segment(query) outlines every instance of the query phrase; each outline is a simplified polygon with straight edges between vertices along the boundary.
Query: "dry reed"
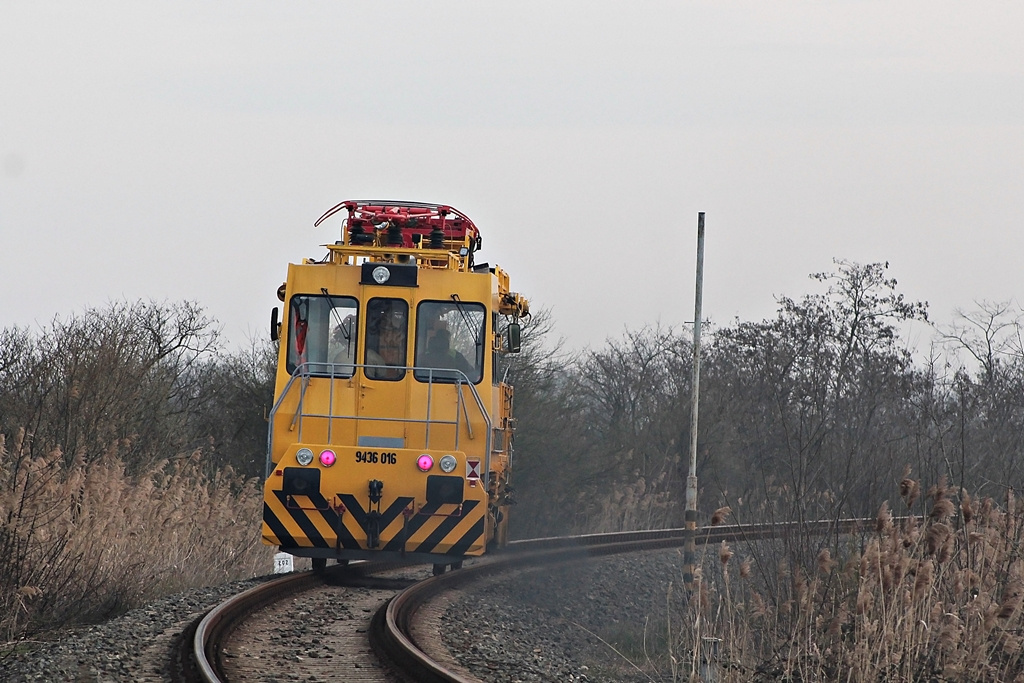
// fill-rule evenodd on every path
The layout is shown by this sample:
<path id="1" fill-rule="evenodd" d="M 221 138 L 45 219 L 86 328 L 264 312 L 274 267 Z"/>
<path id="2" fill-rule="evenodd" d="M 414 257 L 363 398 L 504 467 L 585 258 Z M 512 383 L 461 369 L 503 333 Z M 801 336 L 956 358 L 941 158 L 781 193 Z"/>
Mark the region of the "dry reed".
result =
<path id="1" fill-rule="evenodd" d="M 669 652 L 692 653 L 688 666 L 671 665 L 672 680 L 700 681 L 701 645 L 712 641 L 717 652 L 717 681 L 1024 681 L 1024 558 L 1022 554 L 1023 519 L 1011 490 L 1002 510 L 991 499 L 975 500 L 940 483 L 924 494 L 931 506 L 919 515 L 895 520 L 886 503 L 880 510 L 874 528 L 847 546 L 821 547 L 814 562 L 803 568 L 785 561 L 773 575 L 751 571 L 751 567 L 767 567 L 764 549 L 756 546 L 707 549 L 698 578 L 697 599 L 681 602 L 670 629 L 676 639 Z M 920 498 L 920 485 L 906 477 L 900 484 L 900 495 L 907 504 Z M 740 571 L 729 569 L 739 559 Z M 739 558 L 746 551 L 754 557 Z"/>
<path id="2" fill-rule="evenodd" d="M 253 575 L 270 566 L 270 550 L 260 544 L 258 529 L 261 496 L 257 480 L 238 477 L 228 468 L 211 477 L 203 474 L 200 451 L 168 461 L 161 461 L 138 475 L 129 475 L 119 454 L 131 444 L 117 442 L 97 457 L 78 453 L 69 466 L 58 449 L 38 458 L 29 457 L 24 430 L 7 444 L 0 434 L 0 636 L 8 641 L 60 625 L 102 619 L 158 596 L 191 587 L 214 584 Z"/>

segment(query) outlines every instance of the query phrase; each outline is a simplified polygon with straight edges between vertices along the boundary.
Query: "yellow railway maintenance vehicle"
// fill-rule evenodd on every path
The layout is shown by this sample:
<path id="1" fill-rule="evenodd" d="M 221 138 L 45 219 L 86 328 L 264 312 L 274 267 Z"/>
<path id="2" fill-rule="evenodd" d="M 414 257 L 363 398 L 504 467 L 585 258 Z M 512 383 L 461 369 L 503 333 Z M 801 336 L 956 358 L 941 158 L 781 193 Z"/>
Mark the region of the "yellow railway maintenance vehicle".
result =
<path id="1" fill-rule="evenodd" d="M 409 202 L 345 201 L 326 212 L 315 225 L 342 212 L 341 240 L 329 245 L 324 260 L 289 264 L 287 280 L 277 293 L 284 304 L 282 317 L 274 308 L 270 332 L 280 343 L 274 403 L 269 419 L 267 478 L 264 490 L 263 541 L 293 555 L 311 557 L 315 569 L 324 567 L 328 559 L 400 558 L 433 564 L 435 573 L 505 543 L 511 492 L 512 390 L 498 375 L 499 354 L 519 351 L 520 318 L 529 314 L 528 301 L 509 289 L 509 276 L 499 268 L 473 262 L 482 238 L 470 218 L 449 206 Z"/>

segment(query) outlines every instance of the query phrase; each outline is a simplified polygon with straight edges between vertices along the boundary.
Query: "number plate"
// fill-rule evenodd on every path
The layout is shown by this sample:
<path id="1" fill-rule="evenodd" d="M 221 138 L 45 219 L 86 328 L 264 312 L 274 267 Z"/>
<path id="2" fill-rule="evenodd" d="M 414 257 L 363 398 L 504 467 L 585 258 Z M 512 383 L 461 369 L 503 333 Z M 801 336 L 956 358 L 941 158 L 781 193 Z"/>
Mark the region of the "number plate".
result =
<path id="1" fill-rule="evenodd" d="M 362 464 L 376 464 L 393 465 L 397 463 L 397 453 L 393 452 L 360 450 L 355 452 L 355 462 Z"/>

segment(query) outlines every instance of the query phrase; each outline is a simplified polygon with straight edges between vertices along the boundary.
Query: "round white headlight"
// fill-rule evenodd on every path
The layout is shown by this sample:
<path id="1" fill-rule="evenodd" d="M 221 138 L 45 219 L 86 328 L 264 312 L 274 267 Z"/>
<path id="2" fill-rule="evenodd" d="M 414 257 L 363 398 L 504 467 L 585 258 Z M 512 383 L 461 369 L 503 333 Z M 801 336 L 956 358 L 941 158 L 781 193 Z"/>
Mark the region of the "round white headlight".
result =
<path id="1" fill-rule="evenodd" d="M 301 466 L 308 466 L 313 460 L 314 455 L 311 449 L 307 448 L 300 448 L 296 453 L 296 459 Z"/>
<path id="2" fill-rule="evenodd" d="M 455 457 L 449 454 L 442 456 L 439 462 L 440 469 L 445 473 L 450 473 L 456 469 L 457 461 Z"/>
<path id="3" fill-rule="evenodd" d="M 373 279 L 379 284 L 383 284 L 389 280 L 390 276 L 390 272 L 388 268 L 384 266 L 379 266 L 373 269 L 372 274 Z"/>

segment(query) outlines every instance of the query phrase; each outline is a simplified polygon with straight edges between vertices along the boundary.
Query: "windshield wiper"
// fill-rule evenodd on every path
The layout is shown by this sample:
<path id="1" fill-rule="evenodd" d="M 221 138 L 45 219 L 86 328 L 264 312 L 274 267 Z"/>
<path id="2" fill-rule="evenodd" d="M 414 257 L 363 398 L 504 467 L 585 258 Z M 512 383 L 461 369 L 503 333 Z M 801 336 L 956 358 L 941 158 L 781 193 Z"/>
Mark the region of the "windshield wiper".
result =
<path id="1" fill-rule="evenodd" d="M 458 294 L 452 294 L 451 298 L 455 303 L 468 331 L 473 338 L 476 346 L 478 347 L 482 346 L 482 341 L 481 337 L 482 329 L 474 326 L 470 319 L 463 303 Z"/>
<path id="2" fill-rule="evenodd" d="M 331 315 L 334 319 L 341 333 L 347 344 L 349 352 L 352 348 L 352 330 L 345 324 L 345 320 L 342 320 L 339 308 L 335 303 L 334 297 L 329 293 L 326 287 L 321 287 L 321 291 L 328 300 L 331 310 Z"/>

